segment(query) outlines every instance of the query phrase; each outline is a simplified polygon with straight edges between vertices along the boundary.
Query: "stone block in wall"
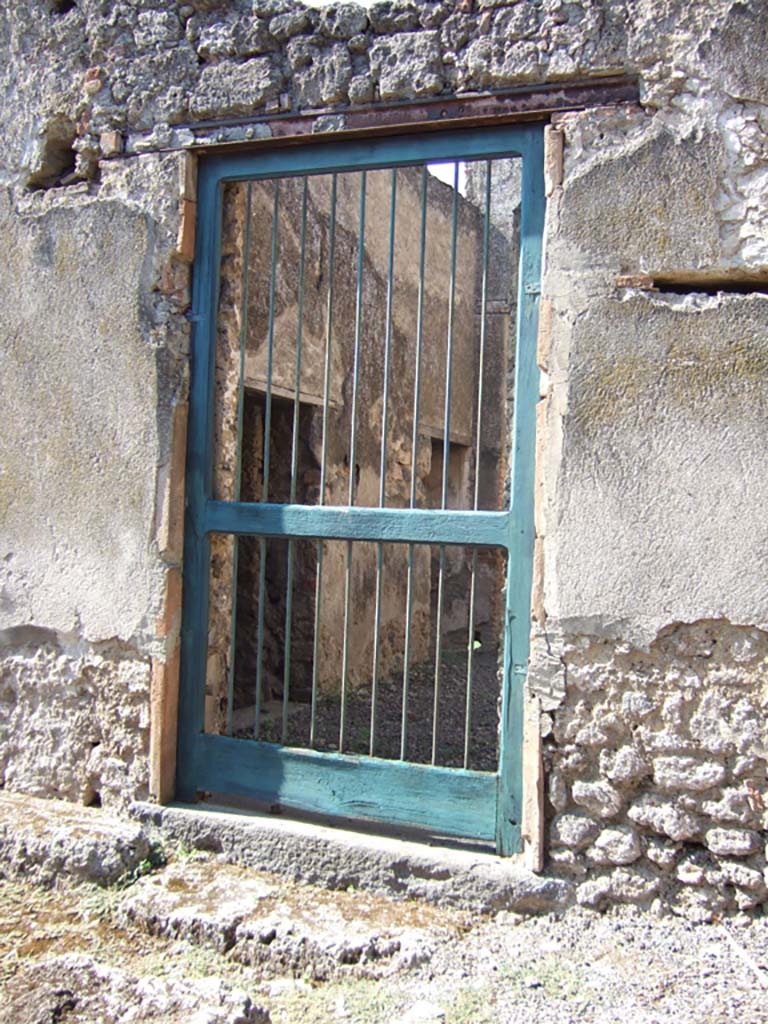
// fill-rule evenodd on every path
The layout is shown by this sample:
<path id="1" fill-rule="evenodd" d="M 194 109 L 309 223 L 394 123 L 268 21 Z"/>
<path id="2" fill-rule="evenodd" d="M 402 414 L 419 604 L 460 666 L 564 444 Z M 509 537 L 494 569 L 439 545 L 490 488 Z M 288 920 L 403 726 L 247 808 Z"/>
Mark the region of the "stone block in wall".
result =
<path id="1" fill-rule="evenodd" d="M 650 773 L 649 763 L 638 747 L 627 745 L 616 750 L 606 749 L 601 751 L 599 757 L 600 771 L 613 783 L 617 785 L 630 785 L 641 780 Z"/>
<path id="2" fill-rule="evenodd" d="M 519 84 L 532 81 L 542 76 L 544 63 L 541 52 L 535 42 L 527 39 L 507 40 L 499 34 L 484 36 L 474 39 L 463 49 L 457 62 L 457 70 L 460 86 L 464 88 L 491 89 L 507 86 L 511 83 Z"/>
<path id="3" fill-rule="evenodd" d="M 374 42 L 370 50 L 370 60 L 372 75 L 378 82 L 381 100 L 386 100 L 415 98 L 440 92 L 443 87 L 443 75 L 438 33 L 434 32 L 401 32 Z"/>
<path id="4" fill-rule="evenodd" d="M 760 835 L 756 832 L 743 829 L 714 828 L 707 831 L 704 838 L 707 846 L 713 853 L 723 856 L 747 857 L 761 849 Z"/>
<path id="5" fill-rule="evenodd" d="M 686 919 L 695 924 L 707 924 L 713 922 L 715 918 L 727 910 L 728 902 L 726 898 L 710 887 L 703 889 L 684 886 L 669 896 L 669 907 L 675 915 Z"/>
<path id="6" fill-rule="evenodd" d="M 269 32 L 264 21 L 247 16 L 224 21 L 216 21 L 203 27 L 197 40 L 197 54 L 202 61 L 213 63 L 231 57 L 243 58 L 262 55 L 278 49 L 277 39 Z"/>
<path id="7" fill-rule="evenodd" d="M 578 886 L 576 897 L 578 905 L 601 910 L 612 902 L 643 904 L 650 902 L 661 890 L 661 880 L 658 875 L 647 869 L 630 869 L 623 867 L 618 867 L 609 875 L 601 875 L 588 879 Z"/>
<path id="8" fill-rule="evenodd" d="M 368 73 L 354 75 L 350 78 L 347 91 L 350 103 L 355 104 L 366 104 L 372 102 L 375 94 L 374 83 Z"/>
<path id="9" fill-rule="evenodd" d="M 593 864 L 604 866 L 609 865 L 623 865 L 630 864 L 636 861 L 642 856 L 643 850 L 642 844 L 636 831 L 628 826 L 617 826 L 602 830 L 593 843 L 586 851 L 587 858 Z"/>
<path id="10" fill-rule="evenodd" d="M 600 831 L 600 826 L 587 815 L 576 813 L 560 814 L 553 820 L 550 835 L 550 841 L 554 847 L 561 846 L 578 850 L 587 847 Z"/>
<path id="11" fill-rule="evenodd" d="M 315 38 L 299 37 L 287 43 L 286 52 L 293 71 L 292 82 L 298 107 L 318 107 L 340 103 L 347 98 L 347 90 L 352 74 L 352 64 L 347 45 L 338 42 L 323 48 Z"/>
<path id="12" fill-rule="evenodd" d="M 756 801 L 750 792 L 751 786 L 741 784 L 736 786 L 723 788 L 719 790 L 715 798 L 702 801 L 701 807 L 702 813 L 722 824 L 729 825 L 747 825 L 755 821 L 756 815 L 765 804 L 761 796 Z"/>
<path id="13" fill-rule="evenodd" d="M 269 20 L 269 33 L 280 42 L 285 42 L 291 38 L 310 29 L 312 23 L 310 13 L 300 7 L 294 7 L 277 14 Z"/>
<path id="14" fill-rule="evenodd" d="M 189 109 L 192 116 L 198 118 L 215 118 L 240 114 L 252 114 L 255 109 L 278 97 L 285 77 L 278 66 L 269 56 L 253 58 L 242 64 L 228 60 L 204 68 L 189 102 Z"/>
<path id="15" fill-rule="evenodd" d="M 586 876 L 588 869 L 581 854 L 567 848 L 553 848 L 548 852 L 547 863 L 549 870 L 556 874 L 575 879 L 581 879 Z"/>
<path id="16" fill-rule="evenodd" d="M 628 818 L 637 825 L 659 834 L 665 835 L 677 842 L 701 838 L 702 824 L 696 816 L 680 809 L 672 800 L 665 800 L 652 794 L 644 794 L 629 809 Z"/>
<path id="17" fill-rule="evenodd" d="M 106 88 L 94 99 L 92 117 L 99 123 L 128 123 L 133 131 L 150 131 L 158 125 L 179 123 L 187 117 L 189 95 L 193 89 L 199 73 L 199 66 L 195 53 L 190 47 L 179 45 L 171 48 L 139 54 L 133 60 L 119 61 L 111 72 Z"/>
<path id="18" fill-rule="evenodd" d="M 319 27 L 323 33 L 333 39 L 348 40 L 365 31 L 368 25 L 368 15 L 364 8 L 355 3 L 337 3 L 321 9 Z"/>
<path id="19" fill-rule="evenodd" d="M 673 792 L 684 790 L 699 792 L 711 789 L 725 780 L 727 773 L 723 765 L 709 761 L 701 761 L 693 757 L 681 756 L 656 757 L 653 762 L 653 780 L 656 787 L 663 792 Z"/>
<path id="20" fill-rule="evenodd" d="M 368 15 L 372 29 L 377 33 L 381 35 L 399 33 L 416 29 L 419 24 L 420 6 L 410 0 L 403 2 L 393 2 L 393 0 L 378 0 L 370 6 Z"/>
<path id="21" fill-rule="evenodd" d="M 668 871 L 673 868 L 680 854 L 681 844 L 667 839 L 662 839 L 651 836 L 646 839 L 645 855 L 651 863 L 657 866 L 663 871 Z"/>
<path id="22" fill-rule="evenodd" d="M 755 893 L 759 898 L 764 899 L 768 893 L 768 886 L 766 885 L 765 872 L 739 861 L 721 860 L 715 868 L 707 873 L 707 878 L 710 884 L 717 885 L 728 884 L 736 886 L 746 891 Z"/>
<path id="23" fill-rule="evenodd" d="M 589 782 L 578 780 L 572 785 L 572 800 L 579 806 L 584 808 L 597 818 L 613 818 L 621 812 L 624 804 L 624 800 L 621 793 L 605 780 Z"/>
<path id="24" fill-rule="evenodd" d="M 569 800 L 569 792 L 568 785 L 562 773 L 558 771 L 551 771 L 548 776 L 547 781 L 547 795 L 550 803 L 556 811 L 562 811 L 568 806 Z"/>
<path id="25" fill-rule="evenodd" d="M 138 13 L 134 33 L 135 44 L 139 50 L 172 47 L 178 43 L 183 33 L 182 26 L 179 18 L 173 10 L 160 11 L 156 10 L 143 10 Z"/>
<path id="26" fill-rule="evenodd" d="M 760 707 L 746 695 L 729 688 L 728 692 L 720 691 L 705 695 L 692 719 L 691 727 L 698 746 L 714 755 L 727 756 L 750 753 L 760 744 L 764 734 L 764 716 Z M 753 673 L 748 670 L 742 670 L 741 674 L 745 681 L 752 678 Z"/>

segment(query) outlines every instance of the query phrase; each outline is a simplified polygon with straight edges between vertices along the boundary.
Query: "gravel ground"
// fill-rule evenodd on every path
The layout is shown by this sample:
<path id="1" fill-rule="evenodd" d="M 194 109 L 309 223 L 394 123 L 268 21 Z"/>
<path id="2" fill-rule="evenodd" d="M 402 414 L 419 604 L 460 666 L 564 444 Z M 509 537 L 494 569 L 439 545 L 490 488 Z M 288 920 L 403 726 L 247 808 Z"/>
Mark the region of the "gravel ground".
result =
<path id="1" fill-rule="evenodd" d="M 101 1023 L 106 1017 L 88 1016 L 86 1007 L 96 1004 L 95 993 L 78 992 L 64 953 L 90 958 L 97 966 L 87 971 L 78 959 L 76 978 L 103 977 L 110 969 L 122 972 L 114 989 L 120 1021 L 171 1021 L 146 994 L 159 991 L 156 979 L 162 979 L 165 1005 L 185 1005 L 190 1022 L 234 1024 L 251 1019 L 227 1008 L 237 1003 L 230 993 L 238 990 L 269 1013 L 272 1024 L 452 1024 L 569 1024 L 580 1020 L 600 1024 L 732 1024 L 768 1022 L 768 919 L 696 925 L 675 917 L 624 909 L 601 916 L 578 908 L 558 917 L 523 918 L 503 913 L 492 919 L 441 911 L 423 907 L 423 923 L 436 937 L 410 965 L 375 980 L 340 965 L 338 976 L 321 983 L 305 978 L 274 977 L 205 946 L 167 937 L 155 937 L 132 925 L 118 925 L 118 907 L 125 890 L 99 890 L 86 886 L 46 890 L 21 882 L 0 881 L 0 1023 L 37 1024 L 59 1019 L 65 1024 Z M 382 928 L 393 929 L 401 915 L 406 927 L 422 914 L 420 904 L 365 899 L 368 924 L 380 914 Z M 330 897 L 307 886 L 301 888 L 302 912 L 305 917 Z M 209 1001 L 193 1012 L 188 1002 L 199 989 Z M 73 990 L 62 1005 L 57 971 Z M 218 1008 L 211 1009 L 212 992 L 223 992 Z M 59 1010 L 47 1005 L 55 995 Z"/>
<path id="2" fill-rule="evenodd" d="M 473 657 L 469 769 L 495 772 L 498 758 L 498 657 L 493 650 L 478 650 Z M 467 671 L 466 664 L 466 647 L 444 650 L 441 661 L 437 756 L 436 764 L 457 768 L 463 766 Z M 431 763 L 435 666 L 433 662 L 414 666 L 409 677 L 407 760 L 417 763 Z M 376 756 L 396 760 L 400 755 L 403 679 L 399 673 L 379 682 L 377 698 Z M 369 685 L 349 692 L 347 717 L 348 753 L 368 753 L 370 740 L 371 689 Z M 319 699 L 317 708 L 315 749 L 338 750 L 340 719 L 340 702 L 338 697 Z M 289 746 L 309 747 L 310 705 L 292 703 L 289 716 Z M 264 723 L 263 739 L 279 742 L 281 706 L 274 702 Z M 251 735 L 252 710 L 239 712 L 249 725 L 235 733 L 243 738 Z"/>

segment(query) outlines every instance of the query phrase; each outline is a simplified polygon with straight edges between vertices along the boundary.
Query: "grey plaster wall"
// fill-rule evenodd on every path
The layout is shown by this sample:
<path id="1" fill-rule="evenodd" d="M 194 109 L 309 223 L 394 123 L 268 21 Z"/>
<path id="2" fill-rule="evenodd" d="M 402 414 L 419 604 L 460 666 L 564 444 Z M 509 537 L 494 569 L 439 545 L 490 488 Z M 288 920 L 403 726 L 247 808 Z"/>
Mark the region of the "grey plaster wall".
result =
<path id="1" fill-rule="evenodd" d="M 175 244 L 179 157 L 150 155 L 105 168 L 99 186 L 22 193 L 5 186 L 0 197 L 0 236 L 5 262 L 0 284 L 3 427 L 0 443 L 1 568 L 0 573 L 0 702 L 3 708 L 0 747 L 0 783 L 10 789 L 119 806 L 148 793 L 147 755 L 149 726 L 150 661 L 164 650 L 155 625 L 161 610 L 165 564 L 155 538 L 159 511 L 158 470 L 168 458 L 170 410 L 183 389 L 187 325 L 177 317 L 161 276 Z"/>
<path id="2" fill-rule="evenodd" d="M 127 640 L 140 631 L 152 599 L 152 571 L 149 543 L 155 496 L 145 467 L 157 464 L 159 453 L 155 423 L 158 396 L 154 352 L 143 336 L 142 307 L 149 288 L 145 264 L 152 228 L 147 215 L 106 197 L 45 209 L 42 201 L 19 217 L 9 216 L 7 193 L 3 205 L 3 249 L 9 255 L 0 289 L 8 336 L 1 355 L 4 403 L 2 498 L 4 529 L 13 546 L 4 554 L 2 626 L 32 623 L 67 634 L 77 631 L 87 638 L 117 637 Z M 115 577 L 125 584 L 114 588 Z"/>
<path id="3" fill-rule="evenodd" d="M 629 289 L 614 297 L 595 297 L 569 332 L 569 371 L 561 457 L 554 501 L 557 509 L 557 529 L 547 533 L 554 569 L 547 594 L 547 612 L 568 633 L 599 633 L 646 645 L 669 623 L 719 618 L 765 627 L 768 622 L 768 589 L 758 584 L 768 568 L 768 540 L 759 510 L 768 504 L 768 478 L 763 463 L 768 397 L 768 297 L 761 295 L 676 295 L 632 294 Z"/>
<path id="4" fill-rule="evenodd" d="M 169 459 L 171 409 L 183 397 L 187 336 L 183 315 L 188 282 L 172 256 L 178 224 L 177 152 L 195 143 L 269 137 L 280 113 L 321 110 L 317 129 L 342 130 L 347 110 L 372 102 L 431 97 L 616 73 L 637 75 L 641 104 L 570 113 L 557 119 L 565 144 L 564 179 L 549 198 L 542 297 L 550 323 L 536 494 L 543 591 L 536 599 L 530 689 L 539 704 L 549 782 L 550 870 L 571 873 L 583 902 L 670 897 L 692 915 L 764 902 L 766 769 L 764 657 L 768 629 L 765 429 L 768 298 L 753 282 L 768 275 L 766 14 L 763 4 L 724 0 L 541 0 L 393 3 L 306 8 L 289 0 L 172 2 L 80 0 L 64 15 L 48 0 L 0 8 L 1 228 L 7 263 L 0 277 L 4 415 L 2 467 L 2 692 L 29 744 L 5 743 L 5 785 L 34 789 L 38 712 L 20 712 L 42 687 L 34 652 L 52 644 L 58 653 L 45 675 L 79 679 L 83 643 L 90 659 L 116 637 L 138 673 L 164 651 L 158 625 L 165 567 L 174 560 L 155 541 L 159 484 Z M 80 780 L 56 792 L 80 800 L 99 788 L 115 803 L 146 787 L 145 738 L 137 727 L 114 754 L 125 784 Z M 67 702 L 49 702 L 46 736 L 80 735 Z M 618 275 L 662 275 L 688 294 L 617 287 Z M 734 738 L 718 748 L 707 737 L 723 718 Z M 718 293 L 717 284 L 747 276 L 744 293 Z M 84 763 L 76 744 L 58 754 L 58 765 Z"/>

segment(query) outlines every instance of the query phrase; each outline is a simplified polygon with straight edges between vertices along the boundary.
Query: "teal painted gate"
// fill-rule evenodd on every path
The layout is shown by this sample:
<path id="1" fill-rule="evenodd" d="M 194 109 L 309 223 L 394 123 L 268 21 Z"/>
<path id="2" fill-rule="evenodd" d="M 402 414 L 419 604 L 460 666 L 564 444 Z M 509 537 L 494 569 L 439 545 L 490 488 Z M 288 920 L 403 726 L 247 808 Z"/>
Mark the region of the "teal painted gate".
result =
<path id="1" fill-rule="evenodd" d="M 544 203 L 542 125 L 525 125 L 268 148 L 200 158 L 194 284 L 177 796 L 192 803 L 203 794 L 244 798 L 269 806 L 487 842 L 504 855 L 520 849 L 522 695 L 528 652 L 533 541 L 533 459 L 538 379 L 536 341 Z M 493 629 L 503 640 L 496 659 Z"/>

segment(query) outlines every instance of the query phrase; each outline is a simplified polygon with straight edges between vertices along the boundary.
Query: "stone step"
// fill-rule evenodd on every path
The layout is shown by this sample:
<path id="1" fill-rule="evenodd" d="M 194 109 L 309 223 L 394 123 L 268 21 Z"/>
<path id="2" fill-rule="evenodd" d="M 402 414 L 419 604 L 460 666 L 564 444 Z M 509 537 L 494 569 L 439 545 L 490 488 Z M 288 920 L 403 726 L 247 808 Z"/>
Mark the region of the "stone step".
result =
<path id="1" fill-rule="evenodd" d="M 226 862 L 293 878 L 335 890 L 356 889 L 379 895 L 416 898 L 437 905 L 487 913 L 505 910 L 520 913 L 536 913 L 562 910 L 574 900 L 570 882 L 532 874 L 515 858 L 501 858 L 476 850 L 427 846 L 427 844 L 296 821 L 272 815 L 263 815 L 212 807 L 174 805 L 162 807 L 147 803 L 132 804 L 131 813 L 147 830 L 154 830 L 163 843 L 216 853 Z"/>

